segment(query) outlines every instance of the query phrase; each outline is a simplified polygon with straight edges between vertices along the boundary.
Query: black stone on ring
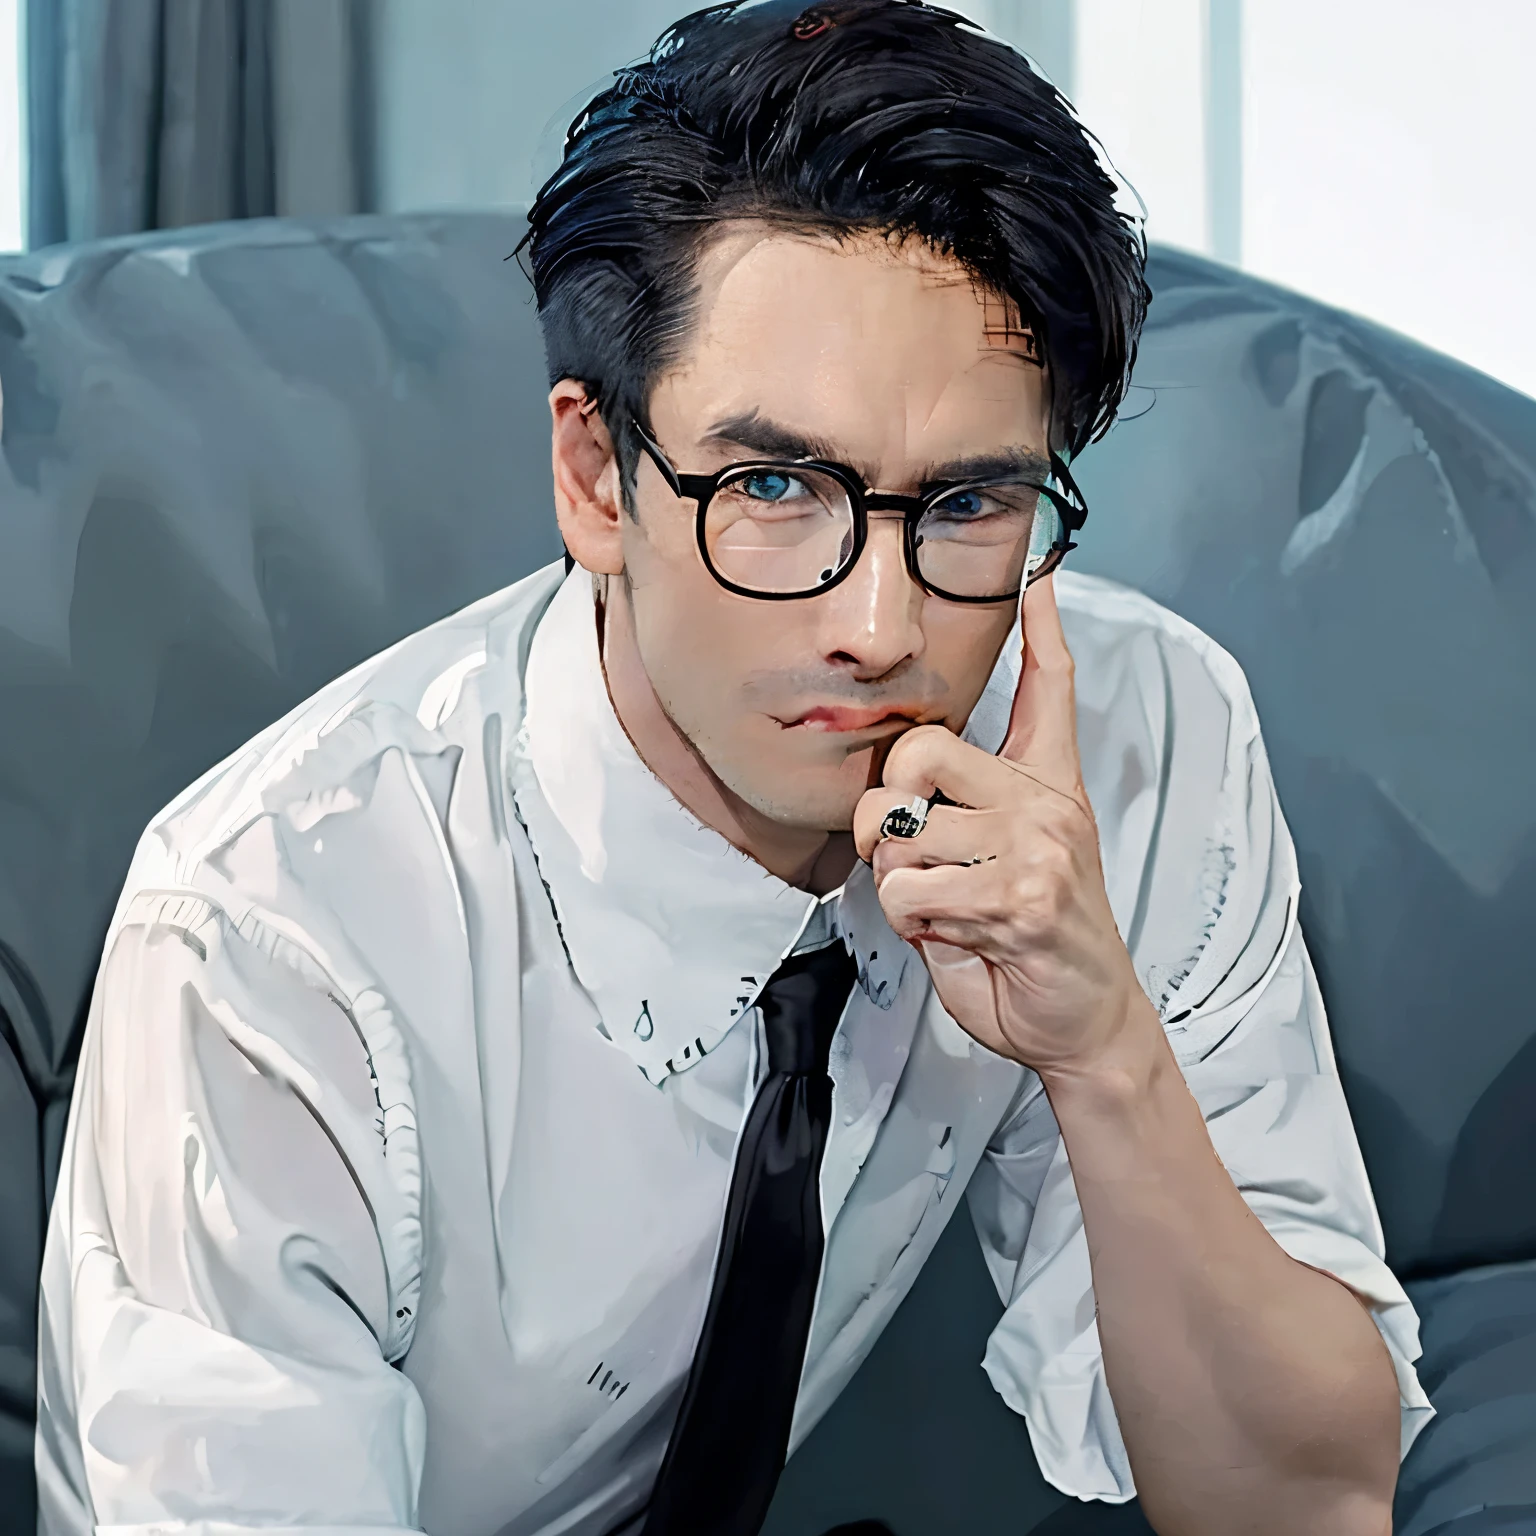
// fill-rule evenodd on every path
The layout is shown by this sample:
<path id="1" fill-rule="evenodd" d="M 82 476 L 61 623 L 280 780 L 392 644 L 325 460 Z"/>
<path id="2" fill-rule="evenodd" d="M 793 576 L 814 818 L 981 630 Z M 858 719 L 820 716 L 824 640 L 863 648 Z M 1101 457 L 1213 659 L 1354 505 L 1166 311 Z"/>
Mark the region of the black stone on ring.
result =
<path id="1" fill-rule="evenodd" d="M 888 812 L 881 823 L 880 832 L 882 840 L 889 837 L 905 839 L 915 838 L 924 828 L 929 810 L 929 801 L 917 795 L 908 806 L 898 806 Z"/>

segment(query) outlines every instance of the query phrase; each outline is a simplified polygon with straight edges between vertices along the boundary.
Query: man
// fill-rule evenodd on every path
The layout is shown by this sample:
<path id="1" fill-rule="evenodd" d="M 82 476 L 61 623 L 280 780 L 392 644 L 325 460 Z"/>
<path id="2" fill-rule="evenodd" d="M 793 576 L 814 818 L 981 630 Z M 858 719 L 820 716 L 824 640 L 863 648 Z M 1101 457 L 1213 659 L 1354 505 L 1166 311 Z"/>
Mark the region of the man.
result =
<path id="1" fill-rule="evenodd" d="M 1205 636 L 1132 591 L 1054 570 L 1086 515 L 1066 463 L 1114 418 L 1146 304 L 1141 245 L 1079 125 L 1020 57 L 943 12 L 892 0 L 801 7 L 773 0 L 689 17 L 585 111 L 531 214 L 529 248 L 549 357 L 557 517 L 577 570 L 543 570 L 360 666 L 191 787 L 145 834 L 114 918 L 94 1000 L 45 1256 L 38 1457 L 45 1530 L 730 1534 L 758 1529 L 782 1464 L 865 1357 L 965 1192 L 1005 1310 L 984 1362 L 1055 1484 L 1080 1497 L 1140 1501 L 1159 1532 L 1386 1533 L 1398 1456 L 1430 1411 L 1414 1377 L 1416 1319 L 1388 1269 L 1296 913 L 1297 870 L 1241 670 Z"/>

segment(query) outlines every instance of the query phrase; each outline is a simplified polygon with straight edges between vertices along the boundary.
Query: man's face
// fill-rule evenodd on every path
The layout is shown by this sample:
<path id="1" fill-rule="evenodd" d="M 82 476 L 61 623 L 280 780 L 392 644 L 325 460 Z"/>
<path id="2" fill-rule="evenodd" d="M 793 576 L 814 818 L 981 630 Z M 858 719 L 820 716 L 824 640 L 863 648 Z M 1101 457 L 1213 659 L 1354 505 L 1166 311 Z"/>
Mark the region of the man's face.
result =
<path id="1" fill-rule="evenodd" d="M 1046 453 L 1048 396 L 1028 338 L 998 335 L 999 300 L 981 295 L 963 269 L 915 241 L 900 247 L 870 236 L 838 243 L 744 222 L 718 233 L 701 256 L 699 305 L 683 362 L 660 379 L 649 406 L 655 439 L 679 472 L 707 473 L 740 459 L 810 455 L 847 463 L 879 490 L 910 493 L 949 474 L 946 467 L 1009 449 Z M 676 497 L 655 465 L 642 456 L 635 485 L 636 518 L 623 520 L 623 551 L 636 645 L 653 690 L 668 716 L 726 788 L 778 823 L 818 830 L 847 830 L 859 795 L 875 782 L 890 744 L 916 721 L 963 729 L 1016 619 L 1016 603 L 962 604 L 926 594 L 906 571 L 901 517 L 872 512 L 867 545 L 850 575 L 832 590 L 805 600 L 767 601 L 731 593 L 706 570 L 695 543 L 696 503 Z M 769 444 L 771 437 L 804 445 L 797 454 Z"/>

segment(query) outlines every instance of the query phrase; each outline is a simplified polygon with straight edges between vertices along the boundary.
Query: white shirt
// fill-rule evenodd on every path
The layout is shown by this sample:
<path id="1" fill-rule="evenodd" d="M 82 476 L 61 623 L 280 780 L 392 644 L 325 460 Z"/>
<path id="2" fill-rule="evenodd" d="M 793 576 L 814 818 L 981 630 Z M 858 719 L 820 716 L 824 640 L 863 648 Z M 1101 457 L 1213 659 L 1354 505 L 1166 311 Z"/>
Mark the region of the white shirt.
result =
<path id="1" fill-rule="evenodd" d="M 865 865 L 822 900 L 778 881 L 685 811 L 638 758 L 613 714 L 600 669 L 588 577 L 551 567 L 402 642 L 331 685 L 184 792 L 144 833 L 111 925 L 84 1043 L 43 1264 L 37 1455 L 44 1531 L 228 1536 L 256 1528 L 366 1536 L 422 1529 L 439 1536 L 594 1536 L 620 1528 L 647 1500 L 702 1322 L 736 1138 L 760 1072 L 756 993 L 786 953 L 835 932 L 856 951 L 861 976 L 833 1041 L 834 1117 L 820 1183 L 828 1244 L 791 1439 L 799 1444 L 863 1360 L 967 1190 L 972 1219 L 1005 1308 L 983 1366 L 1028 1427 L 1045 1476 L 1069 1494 L 1123 1501 L 1134 1488 L 1104 1379 L 1081 1214 L 1057 1129 L 1036 1075 L 974 1043 L 939 1006 L 919 957 L 886 926 Z M 1063 571 L 1057 597 L 1076 666 L 1080 746 L 1112 910 L 1232 1177 L 1281 1246 L 1368 1296 L 1399 1376 L 1404 1449 L 1432 1412 L 1414 1374 L 1418 1321 L 1392 1273 L 1337 1076 L 1318 988 L 1296 919 L 1298 875 L 1242 670 L 1206 636 L 1141 594 Z M 987 751 L 1000 745 L 1020 659 L 1010 644 L 966 732 Z"/>

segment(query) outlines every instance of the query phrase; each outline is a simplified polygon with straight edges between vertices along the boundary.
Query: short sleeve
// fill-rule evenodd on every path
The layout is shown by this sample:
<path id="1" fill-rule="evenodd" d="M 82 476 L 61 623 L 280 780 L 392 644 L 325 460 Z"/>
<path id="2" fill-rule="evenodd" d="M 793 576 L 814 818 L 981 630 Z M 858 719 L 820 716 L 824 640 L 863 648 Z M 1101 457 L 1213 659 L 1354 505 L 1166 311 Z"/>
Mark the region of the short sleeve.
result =
<path id="1" fill-rule="evenodd" d="M 391 1364 L 407 1343 L 419 1277 L 419 1176 L 409 1095 L 390 1021 L 365 998 L 349 998 L 301 946 L 249 919 L 239 925 L 193 891 L 137 894 L 117 923 L 93 994 L 45 1254 L 41 1300 L 37 1460 L 43 1531 L 231 1535 L 245 1530 L 372 1533 L 415 1531 L 425 1417 L 413 1383 Z"/>
<path id="2" fill-rule="evenodd" d="M 1235 660 L 1187 626 L 1172 649 L 1197 682 L 1186 687 L 1169 666 L 1170 718 L 1157 754 L 1166 765 L 1156 837 L 1136 880 L 1155 893 L 1193 892 L 1187 903 L 1171 894 L 1155 917 L 1161 933 L 1187 957 L 1165 967 L 1130 945 L 1220 1158 L 1250 1207 L 1289 1255 L 1344 1282 L 1366 1302 L 1391 1355 L 1399 1387 L 1403 1454 L 1433 1413 L 1412 1366 L 1420 1353 L 1417 1315 L 1384 1259 L 1384 1239 L 1334 1060 L 1324 1005 L 1297 916 L 1300 886 L 1292 840 L 1279 805 L 1247 687 Z M 983 1365 L 1003 1400 L 1025 1417 L 1042 1472 L 1053 1485 L 1074 1496 L 1122 1503 L 1136 1492 L 1103 1369 L 1086 1237 L 1070 1168 L 1049 1103 L 1032 1073 L 970 1183 L 969 1202 L 981 1245 L 1005 1311 L 989 1341 Z M 1189 792 L 1204 781 L 1215 793 Z"/>

